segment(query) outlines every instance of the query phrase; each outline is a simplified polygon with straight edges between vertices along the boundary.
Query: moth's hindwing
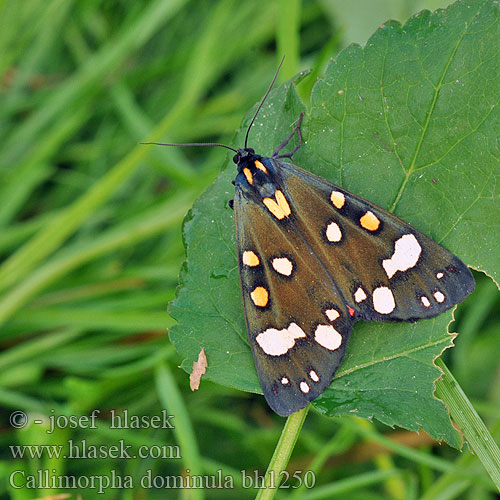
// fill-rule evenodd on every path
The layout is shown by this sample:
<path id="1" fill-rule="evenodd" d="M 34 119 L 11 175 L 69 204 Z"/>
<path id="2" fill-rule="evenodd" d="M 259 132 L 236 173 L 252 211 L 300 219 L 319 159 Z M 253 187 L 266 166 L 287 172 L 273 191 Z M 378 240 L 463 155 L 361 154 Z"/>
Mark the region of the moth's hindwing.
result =
<path id="1" fill-rule="evenodd" d="M 457 258 L 410 225 L 383 209 L 293 165 L 275 159 L 258 157 L 254 164 L 242 169 L 236 180 L 234 208 L 239 265 L 244 308 L 250 344 L 263 391 L 268 403 L 276 413 L 286 416 L 304 407 L 325 390 L 344 356 L 346 344 L 353 324 L 356 320 L 410 320 L 435 316 L 463 300 L 474 288 L 474 280 L 468 268 Z"/>

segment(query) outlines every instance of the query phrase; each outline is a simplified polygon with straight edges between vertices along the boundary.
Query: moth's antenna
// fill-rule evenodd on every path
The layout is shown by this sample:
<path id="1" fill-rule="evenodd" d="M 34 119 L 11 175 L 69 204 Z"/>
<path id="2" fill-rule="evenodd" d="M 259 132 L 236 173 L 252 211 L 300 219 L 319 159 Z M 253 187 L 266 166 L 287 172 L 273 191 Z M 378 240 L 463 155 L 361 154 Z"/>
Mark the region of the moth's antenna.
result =
<path id="1" fill-rule="evenodd" d="M 255 113 L 247 130 L 245 138 L 244 148 L 247 148 L 247 145 L 249 133 L 252 126 L 260 110 L 268 96 L 276 80 L 281 67 L 284 61 L 285 56 L 284 55 L 277 69 L 273 79 L 271 82 L 267 91 L 260 103 Z"/>
<path id="2" fill-rule="evenodd" d="M 217 143 L 184 143 L 180 144 L 174 143 L 141 142 L 140 142 L 139 144 L 148 145 L 172 146 L 175 147 L 222 147 L 231 150 L 236 153 L 238 153 L 238 150 L 223 144 Z M 245 138 L 245 148 L 247 148 L 248 137 L 251 128 L 258 114 L 269 94 L 276 80 L 281 67 L 284 61 L 285 57 L 284 55 L 278 67 L 266 93 L 262 99 L 255 113 L 247 130 Z"/>
<path id="3" fill-rule="evenodd" d="M 141 142 L 138 144 L 151 145 L 169 146 L 184 147 L 201 147 L 205 146 L 210 147 L 216 146 L 217 147 L 222 147 L 233 151 L 237 153 L 238 151 L 235 149 L 226 145 L 218 143 L 193 143 L 175 144 L 167 143 L 147 142 Z"/>

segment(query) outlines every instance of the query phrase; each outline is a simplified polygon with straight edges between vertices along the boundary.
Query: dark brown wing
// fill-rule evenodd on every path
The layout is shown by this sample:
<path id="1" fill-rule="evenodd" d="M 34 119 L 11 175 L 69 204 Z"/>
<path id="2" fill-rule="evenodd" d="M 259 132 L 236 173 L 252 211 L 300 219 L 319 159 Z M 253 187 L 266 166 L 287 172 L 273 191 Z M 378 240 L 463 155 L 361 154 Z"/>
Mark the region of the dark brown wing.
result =
<path id="1" fill-rule="evenodd" d="M 356 319 L 373 320 L 413 320 L 436 316 L 462 301 L 474 290 L 475 282 L 471 272 L 459 259 L 409 224 L 387 211 L 329 182 L 293 165 L 275 161 L 282 175 L 284 192 L 288 199 L 292 200 L 296 226 L 305 236 L 330 274 L 334 277 L 335 283 L 348 304 L 356 310 Z"/>
<path id="2" fill-rule="evenodd" d="M 237 191 L 234 202 L 243 301 L 250 344 L 263 391 L 269 405 L 278 415 L 287 416 L 304 407 L 327 388 L 345 353 L 345 347 L 353 322 L 336 283 L 301 232 L 291 223 L 277 224 L 275 219 L 264 206 L 248 200 Z"/>

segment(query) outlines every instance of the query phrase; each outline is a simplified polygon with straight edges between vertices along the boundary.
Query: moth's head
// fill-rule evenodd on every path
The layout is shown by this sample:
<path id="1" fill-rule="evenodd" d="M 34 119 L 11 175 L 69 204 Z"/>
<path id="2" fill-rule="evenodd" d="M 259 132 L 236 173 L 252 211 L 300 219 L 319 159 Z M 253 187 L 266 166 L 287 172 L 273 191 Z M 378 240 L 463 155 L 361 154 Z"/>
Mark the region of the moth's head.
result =
<path id="1" fill-rule="evenodd" d="M 239 171 L 244 166 L 254 161 L 258 155 L 255 154 L 255 150 L 252 148 L 239 148 L 233 158 L 233 162 L 239 167 Z"/>

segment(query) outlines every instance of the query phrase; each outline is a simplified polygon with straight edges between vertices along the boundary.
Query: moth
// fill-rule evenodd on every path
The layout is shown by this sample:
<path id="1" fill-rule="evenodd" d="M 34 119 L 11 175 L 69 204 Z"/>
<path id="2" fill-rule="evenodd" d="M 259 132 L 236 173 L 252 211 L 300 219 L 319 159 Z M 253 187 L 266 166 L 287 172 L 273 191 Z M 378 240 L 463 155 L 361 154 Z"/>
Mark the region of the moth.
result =
<path id="1" fill-rule="evenodd" d="M 237 168 L 233 203 L 241 290 L 249 342 L 264 395 L 270 407 L 280 416 L 287 416 L 305 407 L 328 387 L 344 356 L 349 336 L 355 321 L 412 321 L 436 316 L 464 300 L 476 287 L 473 275 L 464 263 L 424 234 L 390 212 L 350 192 L 291 163 L 293 155 L 301 145 L 301 114 L 291 135 L 268 158 L 247 147 L 249 132 L 277 77 L 279 67 L 247 130 L 243 148 L 235 149 L 222 144 L 193 143 L 179 146 L 219 146 L 235 151 L 233 160 Z M 291 152 L 280 154 L 296 135 L 298 144 Z M 171 146 L 175 144 L 147 143 Z"/>

